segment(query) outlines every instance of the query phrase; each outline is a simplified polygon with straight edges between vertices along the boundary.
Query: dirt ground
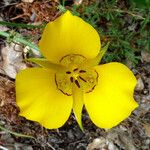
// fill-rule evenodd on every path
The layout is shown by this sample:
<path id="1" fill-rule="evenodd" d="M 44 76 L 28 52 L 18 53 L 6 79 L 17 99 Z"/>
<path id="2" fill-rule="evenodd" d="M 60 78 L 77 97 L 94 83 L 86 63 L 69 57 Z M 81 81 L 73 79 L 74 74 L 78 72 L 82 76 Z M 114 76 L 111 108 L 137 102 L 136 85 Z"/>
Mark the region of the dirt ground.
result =
<path id="1" fill-rule="evenodd" d="M 15 98 L 15 76 L 17 72 L 21 69 L 32 66 L 32 64 L 28 63 L 23 60 L 27 56 L 26 52 L 25 47 L 21 46 L 17 44 L 12 44 L 8 45 L 5 38 L 0 37 L 0 125 L 6 129 L 6 130 L 0 130 L 0 150 L 70 150 L 138 150 L 150 150 L 150 53 L 143 51 L 141 53 L 140 60 L 137 66 L 133 66 L 128 64 L 138 80 L 138 84 L 135 90 L 135 95 L 134 93 L 135 100 L 140 104 L 139 108 L 134 111 L 132 115 L 115 128 L 108 130 L 101 129 L 97 127 L 91 122 L 85 109 L 83 111 L 83 120 L 84 132 L 81 131 L 73 115 L 71 115 L 69 119 L 65 125 L 61 128 L 57 130 L 47 130 L 37 123 L 28 120 L 22 117 L 18 116 L 19 109 L 16 105 Z M 55 19 L 60 14 L 56 8 L 58 1 L 47 3 L 37 1 L 33 4 L 21 2 L 16 0 L 12 1 L 4 5 L 4 1 L 0 3 L 0 19 L 6 21 L 11 21 L 28 23 L 29 21 L 37 24 L 43 21 L 50 21 Z M 33 42 L 37 43 L 40 36 L 41 30 L 39 29 L 32 30 L 30 29 L 19 29 L 11 27 L 0 26 L 0 31 L 7 31 L 13 29 L 23 35 L 34 34 L 36 33 L 37 37 L 34 37 Z M 7 131 L 7 130 L 32 136 L 35 138 L 30 138 L 20 137 L 13 134 Z M 36 15 L 33 13 L 31 7 L 37 10 Z M 44 6 L 45 12 L 42 11 Z M 52 11 L 47 11 L 50 9 Z M 37 54 L 33 54 L 34 56 Z"/>

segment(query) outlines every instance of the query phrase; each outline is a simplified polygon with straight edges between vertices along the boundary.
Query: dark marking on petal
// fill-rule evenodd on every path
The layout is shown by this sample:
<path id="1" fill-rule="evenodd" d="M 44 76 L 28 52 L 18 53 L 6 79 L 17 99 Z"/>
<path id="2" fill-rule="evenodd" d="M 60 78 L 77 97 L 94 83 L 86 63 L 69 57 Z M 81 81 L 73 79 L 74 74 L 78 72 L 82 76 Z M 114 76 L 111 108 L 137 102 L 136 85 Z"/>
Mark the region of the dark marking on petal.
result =
<path id="1" fill-rule="evenodd" d="M 64 94 L 68 96 L 71 96 L 72 94 L 65 93 L 64 91 L 59 88 L 58 87 L 57 79 L 56 78 L 56 73 L 55 76 L 55 81 L 57 89 L 59 90 Z"/>
<path id="2" fill-rule="evenodd" d="M 80 76 L 79 77 L 82 81 L 87 82 L 85 79 Z"/>
<path id="3" fill-rule="evenodd" d="M 87 71 L 83 70 L 80 70 L 79 73 L 85 73 Z"/>
<path id="4" fill-rule="evenodd" d="M 73 70 L 74 72 L 78 70 L 78 68 L 76 68 Z"/>
<path id="5" fill-rule="evenodd" d="M 97 75 L 96 79 L 98 83 L 98 81 L 99 75 L 97 71 L 95 69 L 95 71 Z"/>
<path id="6" fill-rule="evenodd" d="M 67 71 L 66 74 L 71 74 L 71 71 Z"/>
<path id="7" fill-rule="evenodd" d="M 85 93 L 89 93 L 93 91 L 96 86 L 95 84 L 90 90 Z"/>
<path id="8" fill-rule="evenodd" d="M 73 84 L 73 77 L 70 77 L 70 80 Z"/>
<path id="9" fill-rule="evenodd" d="M 76 84 L 79 89 L 80 87 L 80 85 L 78 81 L 79 80 L 75 80 L 75 84 Z"/>

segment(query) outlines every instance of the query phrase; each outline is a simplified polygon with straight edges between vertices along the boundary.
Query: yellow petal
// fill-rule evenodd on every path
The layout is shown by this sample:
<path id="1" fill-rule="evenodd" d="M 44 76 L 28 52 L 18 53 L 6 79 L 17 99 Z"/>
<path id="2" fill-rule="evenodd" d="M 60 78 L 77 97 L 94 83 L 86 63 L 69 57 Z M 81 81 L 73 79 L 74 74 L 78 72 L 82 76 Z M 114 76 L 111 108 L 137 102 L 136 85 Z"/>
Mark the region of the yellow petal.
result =
<path id="1" fill-rule="evenodd" d="M 79 54 L 84 56 L 88 58 L 92 58 L 96 56 L 99 52 L 101 46 L 100 42 L 100 38 L 96 30 L 90 25 L 77 16 L 73 16 L 68 10 L 67 12 L 56 19 L 55 21 L 48 23 L 44 30 L 43 34 L 39 43 L 39 46 L 42 53 L 46 58 L 53 62 L 57 62 L 64 56 L 70 54 Z"/>
<path id="2" fill-rule="evenodd" d="M 134 100 L 133 95 L 134 89 L 137 81 L 132 72 L 124 65 L 120 63 L 117 63 L 113 62 L 115 63 L 110 63 L 102 65 L 96 67 L 96 71 L 98 72 L 99 76 L 98 80 L 98 84 L 92 92 L 85 94 L 85 106 L 93 123 L 99 127 L 104 128 L 111 128 L 117 125 L 122 121 L 128 117 L 131 113 L 138 105 L 136 101 Z"/>
<path id="3" fill-rule="evenodd" d="M 60 127 L 64 125 L 64 124 L 67 120 L 71 112 L 72 107 L 73 103 L 72 98 L 71 96 L 67 96 L 57 89 L 55 82 L 54 72 L 46 70 L 39 68 L 32 68 L 21 71 L 17 76 L 16 79 L 16 97 L 17 105 L 19 106 L 20 110 L 20 115 L 25 117 L 30 120 L 39 122 L 41 124 L 45 127 L 51 129 L 55 129 Z"/>
<path id="4" fill-rule="evenodd" d="M 98 54 L 95 58 L 89 59 L 86 61 L 84 65 L 94 67 L 92 66 L 97 66 L 100 62 L 102 58 L 108 49 L 110 42 L 109 42 L 102 48 L 101 49 Z"/>
<path id="5" fill-rule="evenodd" d="M 82 121 L 82 116 L 83 102 L 83 93 L 82 89 L 77 88 L 75 84 L 73 87 L 73 111 L 75 115 L 77 121 L 81 129 L 82 130 L 83 130 Z"/>

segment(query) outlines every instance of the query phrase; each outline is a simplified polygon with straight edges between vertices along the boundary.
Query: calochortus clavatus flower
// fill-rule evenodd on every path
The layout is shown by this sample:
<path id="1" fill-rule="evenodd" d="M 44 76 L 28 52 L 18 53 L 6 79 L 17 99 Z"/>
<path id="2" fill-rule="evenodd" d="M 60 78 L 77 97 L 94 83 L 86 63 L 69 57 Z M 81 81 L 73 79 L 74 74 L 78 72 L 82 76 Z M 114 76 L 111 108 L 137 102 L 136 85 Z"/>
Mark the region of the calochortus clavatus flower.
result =
<path id="1" fill-rule="evenodd" d="M 41 52 L 46 59 L 40 58 L 32 58 L 28 60 L 38 64 L 41 67 L 30 68 L 20 71 L 16 78 L 16 100 L 20 110 L 20 115 L 30 120 L 39 122 L 40 124 L 49 129 L 55 129 L 63 126 L 69 117 L 72 110 L 80 127 L 82 128 L 82 110 L 84 105 L 92 121 L 96 126 L 107 129 L 115 126 L 128 117 L 131 113 L 138 105 L 133 97 L 134 89 L 137 81 L 132 72 L 123 64 L 115 62 L 99 65 L 100 60 L 108 47 L 108 43 L 104 48 L 101 48 L 100 37 L 94 28 L 80 18 L 73 15 L 68 11 L 59 17 L 54 21 L 47 24 L 42 35 L 39 45 Z"/>

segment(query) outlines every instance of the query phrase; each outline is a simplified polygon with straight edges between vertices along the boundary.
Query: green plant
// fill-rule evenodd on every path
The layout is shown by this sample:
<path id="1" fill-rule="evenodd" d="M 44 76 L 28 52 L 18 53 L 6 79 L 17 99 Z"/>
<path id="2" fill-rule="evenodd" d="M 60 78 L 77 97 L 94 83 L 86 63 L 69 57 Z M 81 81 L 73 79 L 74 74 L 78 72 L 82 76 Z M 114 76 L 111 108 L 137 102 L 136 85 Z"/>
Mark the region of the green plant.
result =
<path id="1" fill-rule="evenodd" d="M 137 8 L 134 4 L 129 1 L 122 1 L 122 3 L 119 3 L 119 1 L 113 0 L 106 0 L 102 1 L 97 1 L 94 3 L 88 6 L 80 5 L 82 6 L 74 6 L 72 9 L 73 13 L 78 15 L 88 22 L 94 27 L 97 29 L 101 36 L 102 41 L 102 45 L 103 44 L 108 41 L 111 41 L 109 49 L 103 59 L 105 62 L 118 61 L 123 61 L 123 62 L 127 60 L 131 61 L 134 65 L 137 64 L 140 57 L 140 54 L 141 50 L 145 50 L 150 51 L 150 32 L 148 28 L 148 26 L 150 22 L 150 10 L 144 7 L 145 8 Z"/>

